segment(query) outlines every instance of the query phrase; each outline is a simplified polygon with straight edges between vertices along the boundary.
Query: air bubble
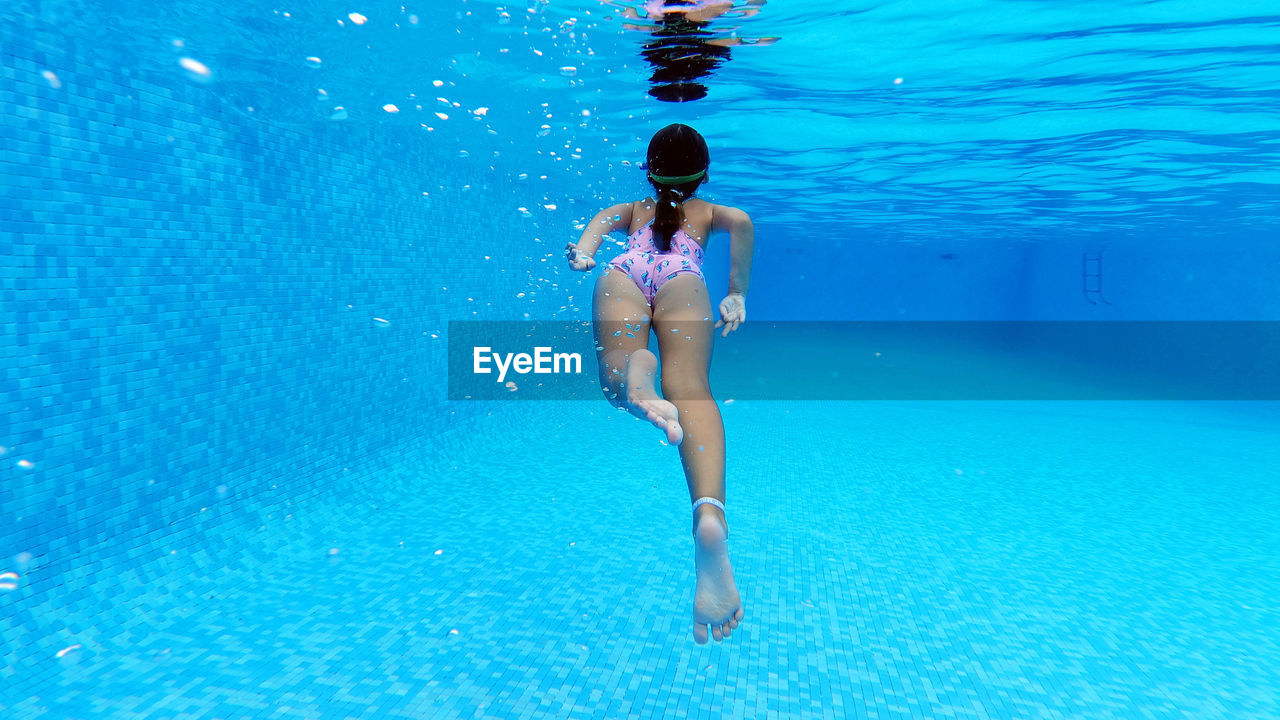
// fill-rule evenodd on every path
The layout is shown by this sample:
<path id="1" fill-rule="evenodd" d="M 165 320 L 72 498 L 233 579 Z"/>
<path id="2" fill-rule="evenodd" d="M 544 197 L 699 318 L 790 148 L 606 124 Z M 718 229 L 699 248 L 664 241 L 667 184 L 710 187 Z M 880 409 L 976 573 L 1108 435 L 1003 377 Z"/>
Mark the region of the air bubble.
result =
<path id="1" fill-rule="evenodd" d="M 198 79 L 206 79 L 211 78 L 212 74 L 211 70 L 204 64 L 190 57 L 182 57 L 179 62 L 182 67 Z"/>

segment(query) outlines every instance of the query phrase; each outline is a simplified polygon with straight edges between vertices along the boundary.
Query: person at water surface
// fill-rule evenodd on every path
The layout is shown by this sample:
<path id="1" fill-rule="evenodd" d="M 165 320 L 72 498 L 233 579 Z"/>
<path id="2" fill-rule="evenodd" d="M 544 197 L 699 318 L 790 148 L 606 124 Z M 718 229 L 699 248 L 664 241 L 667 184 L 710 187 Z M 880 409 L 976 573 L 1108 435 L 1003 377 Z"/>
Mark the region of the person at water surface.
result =
<path id="1" fill-rule="evenodd" d="M 749 17 L 759 12 L 765 0 L 749 0 L 744 6 L 735 8 L 734 3 L 727 0 L 651 0 L 639 8 L 632 4 L 608 3 L 623 8 L 623 20 L 639 20 L 651 22 L 623 22 L 623 28 L 652 34 L 652 38 L 644 43 L 640 54 L 652 68 L 649 95 L 663 102 L 682 103 L 702 99 L 710 93 L 706 82 L 731 58 L 731 47 L 743 45 L 769 45 L 777 41 L 778 37 L 748 37 L 740 34 L 737 26 L 711 26 L 718 18 L 734 16 Z"/>
<path id="2" fill-rule="evenodd" d="M 593 321 L 602 390 L 612 404 L 654 424 L 679 451 L 692 501 L 696 580 L 693 613 L 693 637 L 700 644 L 728 637 L 744 617 L 728 554 L 725 512 L 725 436 L 722 418 L 709 386 L 710 357 L 717 327 L 725 338 L 744 321 L 755 232 L 749 214 L 737 208 L 714 204 L 696 197 L 699 186 L 707 180 L 710 160 L 706 142 L 695 129 L 676 123 L 658 130 L 649 144 L 647 158 L 648 179 L 656 194 L 605 208 L 592 218 L 576 243 L 566 245 L 566 257 L 573 270 L 590 271 L 606 233 L 627 229 L 626 251 L 611 260 L 595 282 Z M 712 325 L 712 306 L 702 270 L 705 248 L 713 232 L 728 232 L 731 262 L 728 292 L 719 305 L 720 319 Z M 660 361 L 649 348 L 650 331 L 657 332 Z"/>

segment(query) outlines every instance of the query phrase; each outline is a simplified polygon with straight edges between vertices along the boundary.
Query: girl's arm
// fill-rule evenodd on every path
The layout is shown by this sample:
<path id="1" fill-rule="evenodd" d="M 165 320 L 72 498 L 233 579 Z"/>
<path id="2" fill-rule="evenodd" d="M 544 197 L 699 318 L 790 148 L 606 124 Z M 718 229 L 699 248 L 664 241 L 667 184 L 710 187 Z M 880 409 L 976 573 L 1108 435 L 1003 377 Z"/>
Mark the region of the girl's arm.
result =
<path id="1" fill-rule="evenodd" d="M 624 203 L 608 207 L 600 211 L 587 225 L 583 231 L 576 245 L 578 251 L 589 257 L 593 257 L 603 241 L 603 236 L 611 232 L 622 229 L 629 228 L 632 220 L 632 203 Z"/>
<path id="2" fill-rule="evenodd" d="M 594 256 L 603 241 L 603 236 L 613 231 L 629 227 L 632 219 L 632 203 L 626 203 L 608 207 L 596 214 L 584 229 L 576 245 L 572 243 L 566 244 L 566 258 L 571 268 L 580 271 L 590 271 L 595 265 Z"/>
<path id="3" fill-rule="evenodd" d="M 713 210 L 712 225 L 713 229 L 724 230 L 730 234 L 730 250 L 731 264 L 728 293 L 745 295 L 748 290 L 754 246 L 754 227 L 749 215 L 740 209 L 726 206 L 715 206 Z"/>
<path id="4" fill-rule="evenodd" d="M 731 264 L 728 293 L 719 307 L 721 317 L 714 327 L 724 326 L 722 337 L 737 329 L 745 319 L 745 295 L 748 290 L 754 245 L 754 228 L 749 216 L 740 209 L 724 206 L 713 206 L 712 228 L 728 231 L 730 238 L 730 250 Z"/>

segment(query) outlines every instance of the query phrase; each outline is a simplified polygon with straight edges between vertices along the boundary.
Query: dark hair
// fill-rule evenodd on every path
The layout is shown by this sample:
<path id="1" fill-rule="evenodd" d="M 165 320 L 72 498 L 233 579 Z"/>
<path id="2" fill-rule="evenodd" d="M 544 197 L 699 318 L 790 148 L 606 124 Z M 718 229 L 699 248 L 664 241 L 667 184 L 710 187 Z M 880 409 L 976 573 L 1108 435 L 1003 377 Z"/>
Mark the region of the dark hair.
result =
<path id="1" fill-rule="evenodd" d="M 671 238 L 679 228 L 683 215 L 683 210 L 680 206 L 687 198 L 691 197 L 706 177 L 705 171 L 709 168 L 709 153 L 706 142 L 700 134 L 691 127 L 679 123 L 666 126 L 654 135 L 648 147 L 647 160 L 649 179 L 656 192 L 655 218 L 653 222 L 655 244 L 663 252 L 669 251 Z M 695 174 L 703 171 L 702 176 L 673 186 L 655 181 L 654 176 L 678 177 Z"/>

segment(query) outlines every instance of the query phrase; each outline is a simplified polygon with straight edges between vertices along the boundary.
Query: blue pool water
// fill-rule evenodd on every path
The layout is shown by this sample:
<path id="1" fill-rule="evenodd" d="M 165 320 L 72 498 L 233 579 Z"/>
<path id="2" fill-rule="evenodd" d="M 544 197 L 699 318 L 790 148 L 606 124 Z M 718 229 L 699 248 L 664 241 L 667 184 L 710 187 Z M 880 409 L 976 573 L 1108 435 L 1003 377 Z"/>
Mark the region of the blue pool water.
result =
<path id="1" fill-rule="evenodd" d="M 1061 322 L 1134 322 L 1136 331 L 1280 319 L 1276 6 L 1263 2 L 934 2 L 741 4 L 703 30 L 703 97 L 669 103 L 651 81 L 656 33 L 599 1 L 251 4 L 10 0 L 0 19 L 0 354 L 0 710 L 14 718 L 1108 718 L 1280 718 L 1280 402 L 1265 372 L 1276 345 L 1259 344 L 1259 377 L 1232 375 L 1228 398 L 1185 392 L 1250 349 L 1204 342 L 1197 383 L 1165 356 L 1197 335 L 1097 359 L 1098 346 L 1051 356 L 1016 344 L 905 345 L 899 356 L 857 355 L 850 330 L 889 320 L 899 329 L 947 321 L 1018 323 L 1019 339 L 1052 337 Z M 687 492 L 678 457 L 653 428 L 597 400 L 473 401 L 448 396 L 450 322 L 589 320 L 595 275 L 568 271 L 561 250 L 599 208 L 647 193 L 639 165 L 652 132 L 671 121 L 697 126 L 712 148 L 705 198 L 749 211 L 757 239 L 746 326 L 718 343 L 711 377 L 726 425 L 729 546 L 746 616 L 729 640 L 699 647 L 689 635 L 694 574 Z M 848 376 L 876 372 L 881 361 L 937 380 L 991 367 L 1036 399 L 870 400 L 849 391 Z M 781 367 L 751 328 L 775 328 L 812 362 Z M 727 242 L 713 237 L 705 270 L 713 297 L 727 288 Z M 1145 400 L 1081 401 L 1125 388 L 1137 383 Z M 661 62 L 689 68 L 685 45 Z"/>

